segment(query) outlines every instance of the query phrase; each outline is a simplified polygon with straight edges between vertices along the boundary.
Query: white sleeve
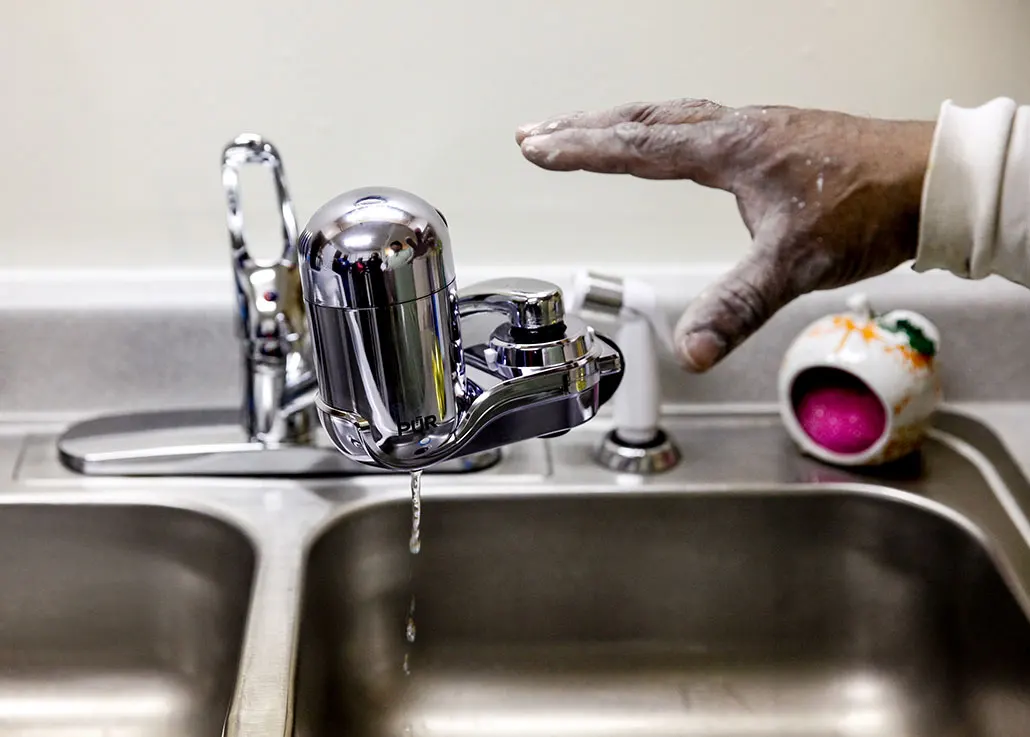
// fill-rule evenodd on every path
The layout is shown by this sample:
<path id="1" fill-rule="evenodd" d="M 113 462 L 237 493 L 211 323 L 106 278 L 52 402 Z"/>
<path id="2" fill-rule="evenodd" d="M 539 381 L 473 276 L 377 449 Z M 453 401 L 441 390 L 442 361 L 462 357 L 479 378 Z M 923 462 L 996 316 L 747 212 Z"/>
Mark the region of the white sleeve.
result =
<path id="1" fill-rule="evenodd" d="M 928 170 L 923 185 L 918 248 L 913 268 L 917 271 L 943 269 L 962 277 L 978 279 L 994 274 L 1025 286 L 1030 286 L 1030 106 L 1019 106 L 1011 99 L 999 98 L 977 108 L 960 108 L 947 101 L 942 105 L 934 136 Z"/>

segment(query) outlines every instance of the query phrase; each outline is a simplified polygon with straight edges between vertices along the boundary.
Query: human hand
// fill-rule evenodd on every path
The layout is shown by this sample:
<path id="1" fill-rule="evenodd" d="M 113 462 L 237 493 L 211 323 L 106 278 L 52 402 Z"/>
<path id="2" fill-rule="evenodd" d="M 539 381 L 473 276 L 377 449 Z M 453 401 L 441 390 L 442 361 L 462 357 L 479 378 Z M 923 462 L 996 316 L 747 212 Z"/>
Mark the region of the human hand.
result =
<path id="1" fill-rule="evenodd" d="M 887 271 L 916 256 L 922 186 L 934 132 L 933 122 L 872 119 L 834 112 L 777 106 L 730 108 L 708 101 L 685 99 L 654 104 L 634 103 L 599 112 L 575 113 L 519 128 L 516 138 L 526 159 L 547 170 L 630 174 L 645 179 L 681 179 L 734 193 L 743 220 L 754 241 L 748 254 L 729 273 L 693 300 L 676 325 L 677 355 L 685 370 L 707 371 L 766 322 L 776 311 L 803 293 L 846 285 Z"/>

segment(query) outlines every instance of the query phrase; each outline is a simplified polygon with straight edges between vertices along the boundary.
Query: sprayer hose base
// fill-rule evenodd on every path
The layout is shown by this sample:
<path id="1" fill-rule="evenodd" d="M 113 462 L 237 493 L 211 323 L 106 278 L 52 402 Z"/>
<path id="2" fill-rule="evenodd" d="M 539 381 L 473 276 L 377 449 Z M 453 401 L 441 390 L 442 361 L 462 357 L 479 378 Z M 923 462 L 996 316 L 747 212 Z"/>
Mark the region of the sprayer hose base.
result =
<path id="1" fill-rule="evenodd" d="M 615 429 L 606 434 L 595 454 L 595 458 L 599 464 L 612 471 L 643 475 L 661 473 L 674 467 L 682 457 L 677 447 L 664 431 L 659 430 L 653 440 L 645 444 L 631 444 L 620 439 Z"/>

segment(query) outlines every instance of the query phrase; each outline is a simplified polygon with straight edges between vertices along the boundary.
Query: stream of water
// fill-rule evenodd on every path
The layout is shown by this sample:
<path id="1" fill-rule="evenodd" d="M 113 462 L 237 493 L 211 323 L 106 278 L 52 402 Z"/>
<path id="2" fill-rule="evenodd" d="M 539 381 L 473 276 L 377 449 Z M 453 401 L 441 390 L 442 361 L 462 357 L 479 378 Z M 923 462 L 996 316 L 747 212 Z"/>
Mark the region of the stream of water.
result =
<path id="1" fill-rule="evenodd" d="M 410 473 L 410 483 L 412 511 L 411 531 L 409 541 L 409 550 L 412 556 L 418 555 L 421 550 L 421 535 L 420 531 L 421 515 L 421 484 L 422 470 L 417 470 Z M 405 626 L 405 638 L 408 646 L 404 657 L 403 668 L 405 675 L 410 675 L 411 671 L 410 662 L 410 650 L 416 639 L 415 608 L 415 597 L 413 593 L 409 604 Z M 411 570 L 414 571 L 414 563 Z"/>

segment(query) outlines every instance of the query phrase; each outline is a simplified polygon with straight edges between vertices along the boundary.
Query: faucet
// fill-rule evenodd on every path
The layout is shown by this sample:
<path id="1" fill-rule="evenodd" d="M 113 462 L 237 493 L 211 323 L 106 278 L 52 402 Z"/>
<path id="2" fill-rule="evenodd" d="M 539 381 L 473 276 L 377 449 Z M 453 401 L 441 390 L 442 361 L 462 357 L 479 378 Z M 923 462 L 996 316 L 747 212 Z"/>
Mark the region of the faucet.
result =
<path id="1" fill-rule="evenodd" d="M 282 162 L 276 147 L 258 135 L 244 134 L 230 141 L 222 150 L 222 173 L 236 297 L 235 332 L 240 341 L 243 393 L 241 407 L 146 411 L 99 416 L 72 425 L 57 440 L 58 455 L 66 467 L 83 474 L 143 476 L 314 476 L 386 473 L 428 468 L 437 473 L 475 471 L 496 464 L 503 446 L 526 439 L 559 435 L 592 418 L 618 387 L 624 368 L 617 345 L 565 311 L 560 288 L 539 279 L 497 279 L 458 290 L 446 221 L 439 211 L 411 193 L 391 188 L 365 188 L 341 194 L 316 211 L 300 236 Z M 282 250 L 278 258 L 264 262 L 251 256 L 244 233 L 239 182 L 239 169 L 252 163 L 271 170 L 279 204 Z"/>
<path id="2" fill-rule="evenodd" d="M 259 136 L 244 133 L 225 146 L 222 157 L 222 181 L 227 201 L 227 219 L 237 300 L 236 329 L 241 342 L 244 394 L 242 422 L 250 439 L 266 445 L 307 442 L 317 419 L 311 397 L 316 385 L 311 363 L 306 315 L 300 298 L 301 286 L 297 260 L 297 223 L 288 190 L 281 158 L 273 145 Z M 244 233 L 238 173 L 242 167 L 253 162 L 271 169 L 279 206 L 283 245 L 280 257 L 269 262 L 256 261 L 250 254 Z"/>
<path id="3" fill-rule="evenodd" d="M 323 426 L 337 450 L 355 461 L 397 470 L 411 470 L 530 438 L 556 436 L 589 420 L 614 393 L 622 377 L 622 356 L 616 345 L 564 309 L 562 291 L 553 283 L 529 278 L 494 279 L 458 290 L 447 221 L 440 211 L 416 195 L 393 187 L 355 189 L 333 198 L 314 213 L 299 238 L 301 282 L 309 316 L 318 394 L 315 401 Z"/>

